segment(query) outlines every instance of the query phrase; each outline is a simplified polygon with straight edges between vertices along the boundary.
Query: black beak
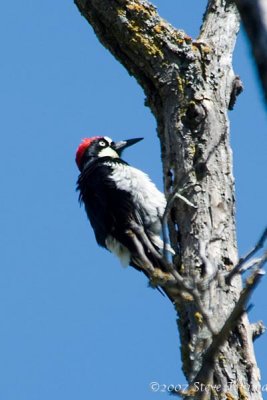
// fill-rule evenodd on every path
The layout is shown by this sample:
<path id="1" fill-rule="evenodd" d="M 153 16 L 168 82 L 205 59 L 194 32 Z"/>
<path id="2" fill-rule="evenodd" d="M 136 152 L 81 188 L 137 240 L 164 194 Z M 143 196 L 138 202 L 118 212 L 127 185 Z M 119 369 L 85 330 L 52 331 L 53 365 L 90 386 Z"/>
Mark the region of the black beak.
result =
<path id="1" fill-rule="evenodd" d="M 130 139 L 117 142 L 112 145 L 112 146 L 117 152 L 120 155 L 125 148 L 129 147 L 142 140 L 144 139 L 142 138 L 133 138 L 135 139 Z"/>

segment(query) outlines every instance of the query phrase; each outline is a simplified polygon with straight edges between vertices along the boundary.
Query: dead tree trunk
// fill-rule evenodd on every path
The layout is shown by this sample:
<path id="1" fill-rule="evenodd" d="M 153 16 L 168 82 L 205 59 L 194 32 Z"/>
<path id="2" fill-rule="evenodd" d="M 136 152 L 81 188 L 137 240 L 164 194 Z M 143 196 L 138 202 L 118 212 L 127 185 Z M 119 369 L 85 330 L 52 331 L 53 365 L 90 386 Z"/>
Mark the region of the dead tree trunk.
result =
<path id="1" fill-rule="evenodd" d="M 225 399 L 262 399 L 259 373 L 255 359 L 252 341 L 252 331 L 246 315 L 242 311 L 248 297 L 248 293 L 240 297 L 242 286 L 240 275 L 233 275 L 227 280 L 225 276 L 238 262 L 235 227 L 234 182 L 232 171 L 232 158 L 229 139 L 228 107 L 232 108 L 240 87 L 232 68 L 232 55 L 239 26 L 239 17 L 233 0 L 209 0 L 200 34 L 196 41 L 182 31 L 174 28 L 159 16 L 154 6 L 144 0 L 75 0 L 76 4 L 82 14 L 93 27 L 98 38 L 137 80 L 144 90 L 147 103 L 156 118 L 161 146 L 166 196 L 173 199 L 169 216 L 169 227 L 171 243 L 177 254 L 174 259 L 175 274 L 190 283 L 190 290 L 180 290 L 175 299 L 181 343 L 183 370 L 191 386 L 187 394 L 190 398 Z M 245 289 L 250 293 L 259 278 L 255 273 Z M 174 194 L 178 192 L 182 195 L 174 200 Z M 197 381 L 204 384 L 202 392 Z"/>

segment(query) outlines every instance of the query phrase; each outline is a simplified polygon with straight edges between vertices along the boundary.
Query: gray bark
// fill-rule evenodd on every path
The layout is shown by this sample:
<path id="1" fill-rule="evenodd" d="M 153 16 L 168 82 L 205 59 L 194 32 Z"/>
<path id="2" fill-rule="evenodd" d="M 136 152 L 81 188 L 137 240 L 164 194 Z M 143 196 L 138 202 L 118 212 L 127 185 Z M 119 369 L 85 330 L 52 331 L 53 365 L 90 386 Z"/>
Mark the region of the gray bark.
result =
<path id="1" fill-rule="evenodd" d="M 244 27 L 247 33 L 248 37 L 250 41 L 253 54 L 262 86 L 265 98 L 265 101 L 267 101 L 267 4 L 266 0 L 235 0 L 237 6 L 241 16 Z"/>
<path id="2" fill-rule="evenodd" d="M 236 244 L 234 182 L 232 171 L 232 156 L 229 144 L 229 125 L 227 113 L 236 81 L 232 66 L 232 55 L 239 26 L 239 16 L 232 0 L 209 0 L 199 38 L 194 40 L 181 30 L 177 30 L 159 16 L 154 6 L 144 0 L 75 0 L 76 4 L 83 15 L 93 27 L 98 38 L 137 80 L 144 90 L 148 104 L 156 119 L 161 147 L 166 197 L 179 189 L 186 198 L 198 208 L 193 207 L 178 197 L 174 202 L 170 213 L 169 228 L 171 243 L 177 254 L 174 258 L 175 269 L 181 276 L 190 281 L 201 302 L 202 309 L 186 291 L 174 295 L 180 335 L 183 370 L 187 379 L 192 385 L 191 398 L 225 398 L 262 399 L 259 381 L 260 377 L 253 350 L 252 333 L 246 314 L 239 314 L 235 325 L 230 325 L 228 334 L 219 335 L 221 330 L 239 298 L 242 287 L 241 277 L 237 274 L 228 285 L 221 276 L 231 270 L 238 261 Z M 217 390 L 212 388 L 207 392 L 200 392 L 194 382 L 200 378 L 205 385 L 218 385 Z M 219 336 L 219 347 L 208 355 Z"/>

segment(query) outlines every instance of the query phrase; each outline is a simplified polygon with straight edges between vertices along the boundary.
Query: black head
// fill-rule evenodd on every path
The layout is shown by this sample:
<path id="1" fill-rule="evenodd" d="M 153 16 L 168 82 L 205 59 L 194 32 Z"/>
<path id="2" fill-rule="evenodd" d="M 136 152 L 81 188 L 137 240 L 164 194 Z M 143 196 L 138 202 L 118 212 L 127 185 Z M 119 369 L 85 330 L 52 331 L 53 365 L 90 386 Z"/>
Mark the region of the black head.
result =
<path id="1" fill-rule="evenodd" d="M 113 140 L 108 137 L 95 136 L 97 137 L 88 138 L 84 139 L 77 149 L 76 156 L 76 162 L 78 167 L 81 171 L 86 163 L 91 160 L 101 157 L 120 158 L 121 155 L 124 149 L 138 142 L 144 138 L 138 138 L 120 141 L 118 142 L 111 141 Z"/>

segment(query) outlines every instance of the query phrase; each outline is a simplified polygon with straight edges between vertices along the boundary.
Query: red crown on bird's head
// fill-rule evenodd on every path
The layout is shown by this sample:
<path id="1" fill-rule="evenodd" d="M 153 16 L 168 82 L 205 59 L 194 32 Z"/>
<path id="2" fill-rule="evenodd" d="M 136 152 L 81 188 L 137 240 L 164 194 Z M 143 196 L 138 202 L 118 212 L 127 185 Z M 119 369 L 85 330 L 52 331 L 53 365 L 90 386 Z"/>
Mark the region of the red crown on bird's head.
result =
<path id="1" fill-rule="evenodd" d="M 102 137 L 100 136 L 93 136 L 95 137 L 88 138 L 84 138 L 78 147 L 76 153 L 76 163 L 79 169 L 80 169 L 81 162 L 84 154 L 87 148 L 96 140 L 100 139 Z"/>

